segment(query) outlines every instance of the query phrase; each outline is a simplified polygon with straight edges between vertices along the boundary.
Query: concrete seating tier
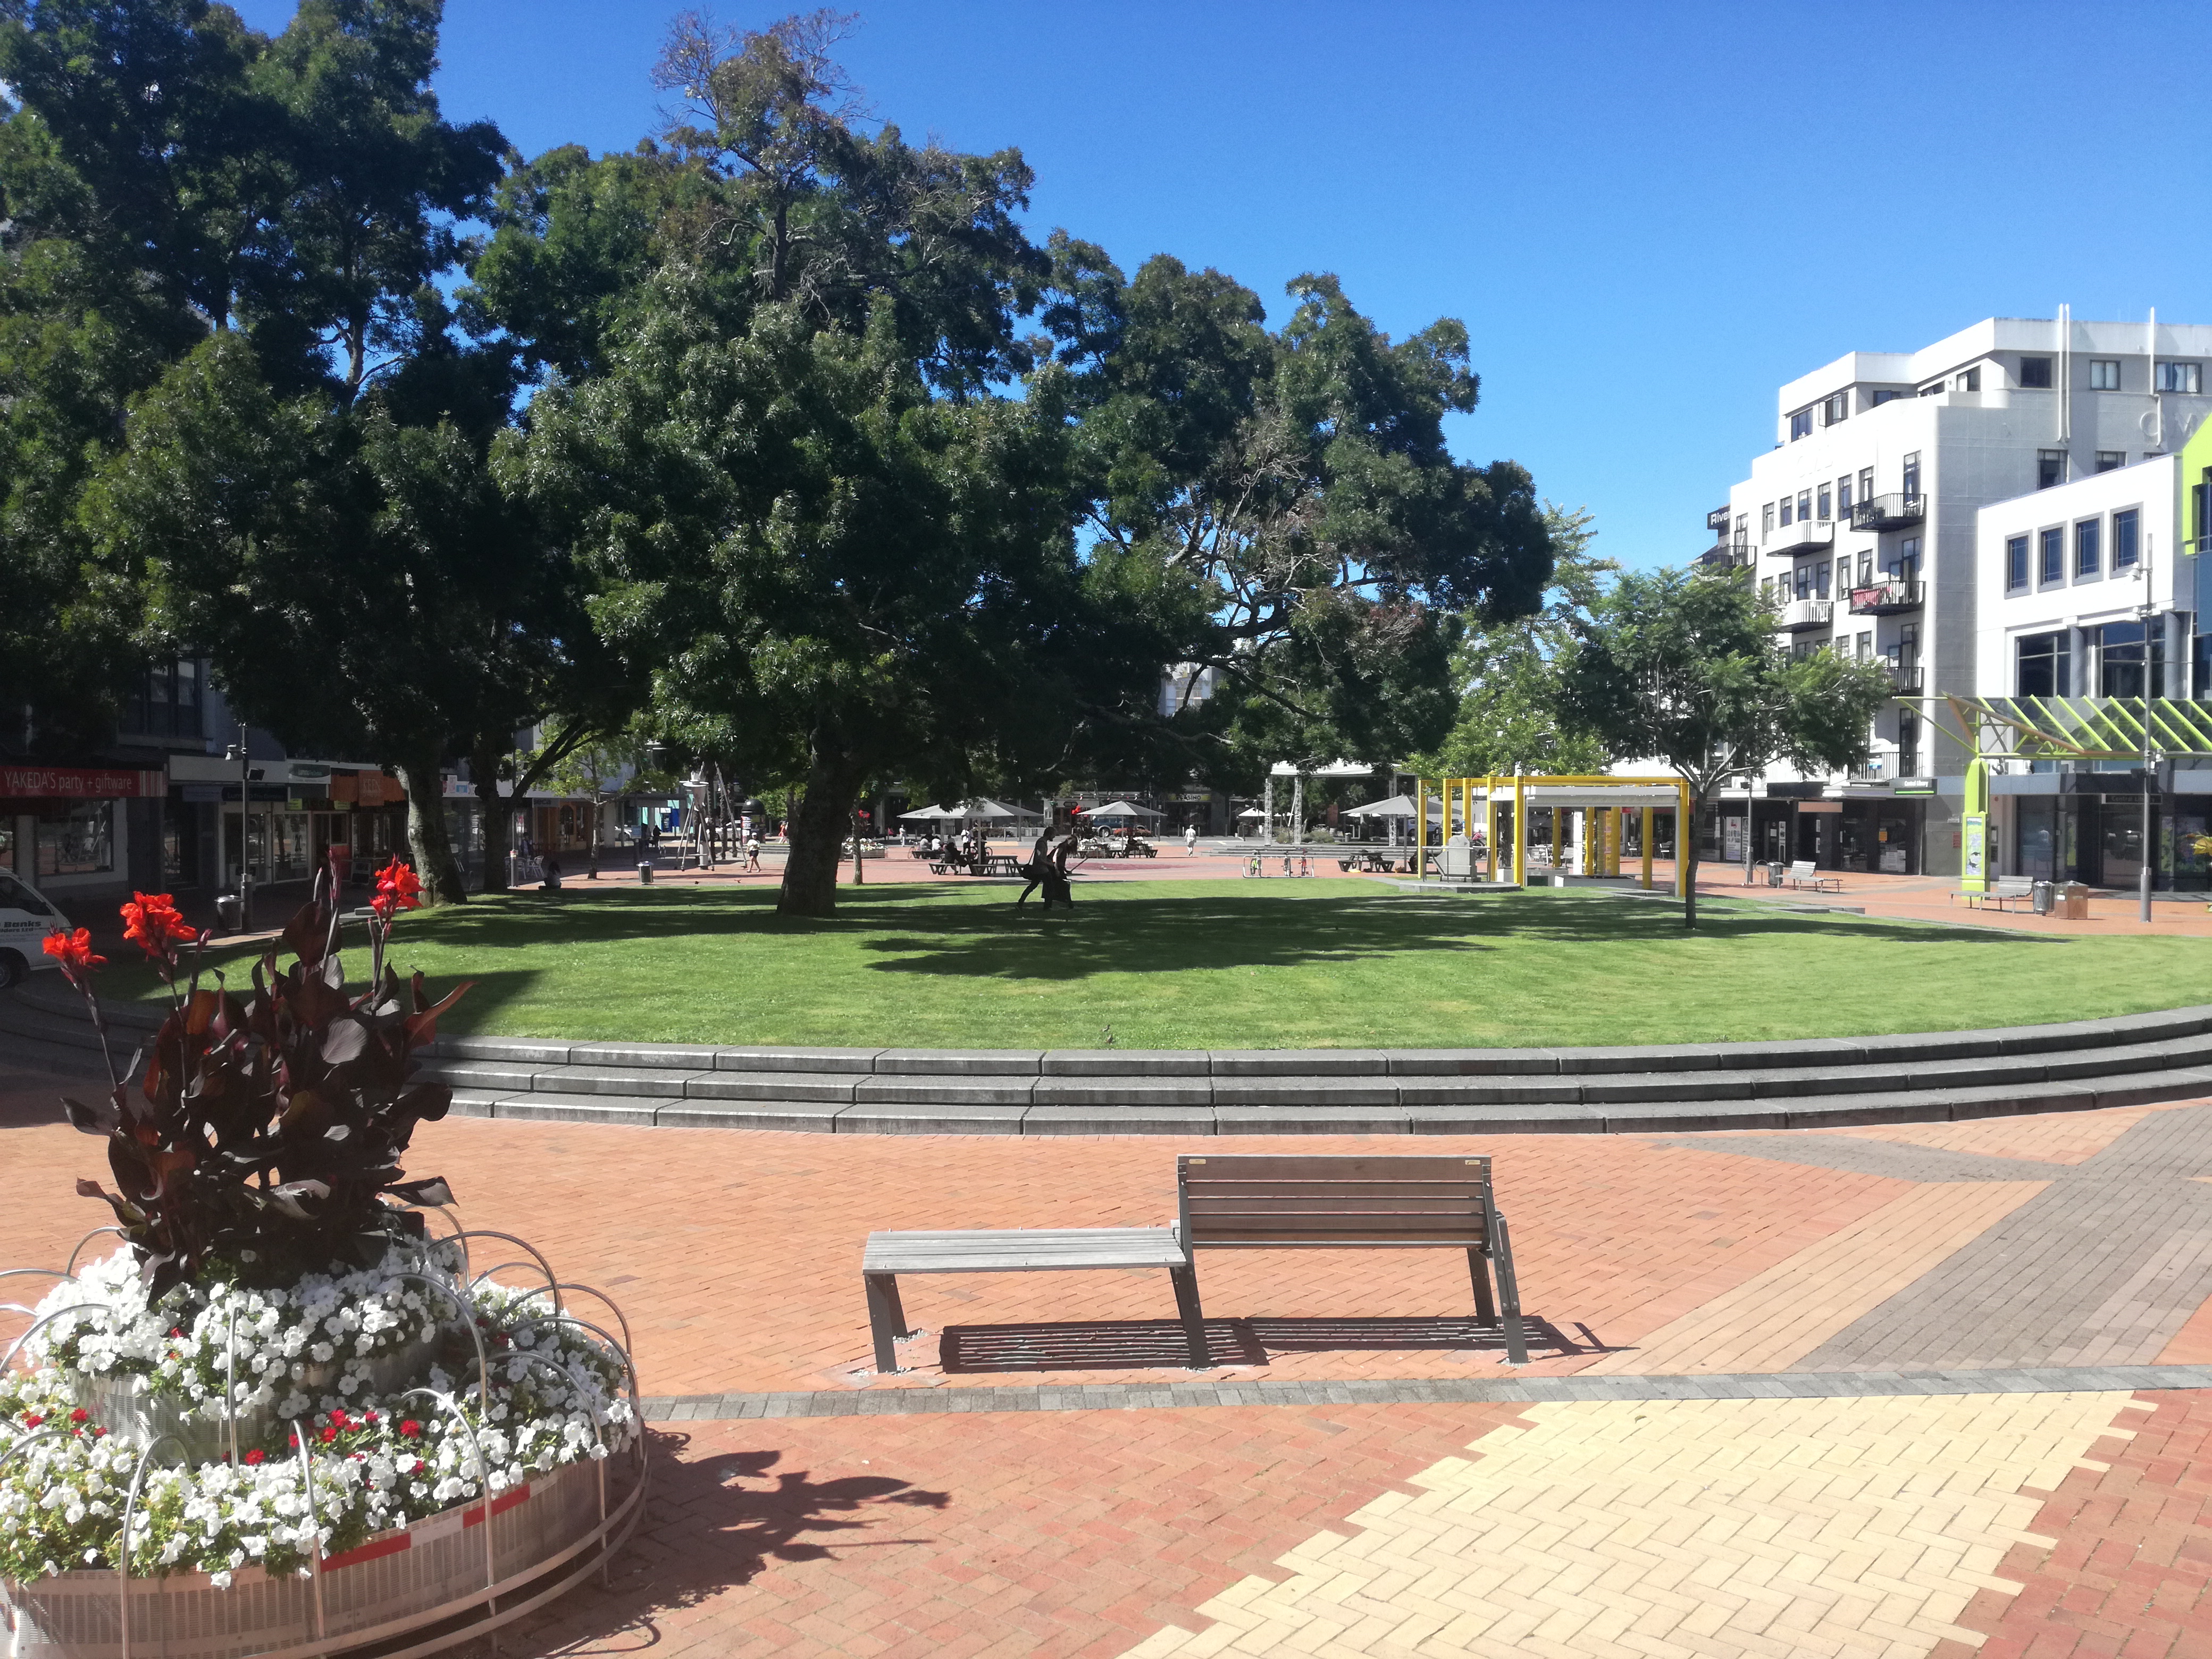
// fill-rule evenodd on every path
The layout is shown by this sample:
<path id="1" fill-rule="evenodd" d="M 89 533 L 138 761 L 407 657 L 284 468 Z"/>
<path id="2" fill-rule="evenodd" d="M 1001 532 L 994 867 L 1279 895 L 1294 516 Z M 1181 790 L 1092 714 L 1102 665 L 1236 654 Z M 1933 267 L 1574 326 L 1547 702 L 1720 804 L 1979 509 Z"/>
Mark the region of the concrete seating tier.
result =
<path id="1" fill-rule="evenodd" d="M 444 1037 L 426 1063 L 454 1087 L 457 1114 L 491 1117 L 851 1133 L 1085 1134 L 1641 1133 L 1825 1127 L 1960 1119 L 2212 1097 L 2212 1006 L 2108 1019 L 2016 1028 L 1869 1037 L 1624 1048 L 1258 1050 L 957 1050 L 866 1047 L 813 1048 Z M 94 1042 L 82 1012 L 41 977 L 0 1000 L 0 1037 L 88 1047 Z M 113 1009 L 110 1022 L 125 1042 L 151 1025 L 143 1008 Z"/>

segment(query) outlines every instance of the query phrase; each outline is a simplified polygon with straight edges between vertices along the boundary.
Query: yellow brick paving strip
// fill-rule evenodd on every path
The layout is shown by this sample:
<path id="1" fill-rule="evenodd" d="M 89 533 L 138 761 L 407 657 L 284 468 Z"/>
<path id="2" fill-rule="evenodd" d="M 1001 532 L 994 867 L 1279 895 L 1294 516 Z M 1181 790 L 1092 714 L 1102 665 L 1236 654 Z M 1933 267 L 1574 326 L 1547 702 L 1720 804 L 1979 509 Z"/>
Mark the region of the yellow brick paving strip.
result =
<path id="1" fill-rule="evenodd" d="M 1591 1364 L 1583 1373 L 1700 1374 L 1783 1370 L 1906 1286 L 2038 1193 L 2047 1182 L 1934 1182 L 1917 1188 L 1670 1322 L 1642 1340 Z"/>
<path id="2" fill-rule="evenodd" d="M 1124 1659 L 1295 1653 L 1325 1659 L 1460 1655 L 1568 1659 L 1923 1658 L 1944 1638 L 1978 1646 L 1983 1638 L 1953 1623 L 1977 1590 L 2018 1591 L 1994 1571 L 2014 1543 L 2051 1544 L 2027 1530 L 2047 1492 L 2077 1463 L 2131 1401 L 2124 1392 L 1838 1399 L 1542 1403 L 1472 1444 L 1473 1459 L 1447 1458 L 1352 1516 L 1345 1531 L 1323 1531 L 1279 1559 L 1285 1582 L 1249 1577 L 1197 1609 L 1213 1623 L 1197 1632 L 1170 1626 L 1128 1651 Z"/>
<path id="3" fill-rule="evenodd" d="M 1948 1151 L 2078 1165 L 2098 1154 L 2143 1118 L 2173 1107 L 2162 1104 L 2076 1113 L 2066 1112 L 1923 1124 L 1899 1124 L 1844 1128 L 1822 1132 Z"/>

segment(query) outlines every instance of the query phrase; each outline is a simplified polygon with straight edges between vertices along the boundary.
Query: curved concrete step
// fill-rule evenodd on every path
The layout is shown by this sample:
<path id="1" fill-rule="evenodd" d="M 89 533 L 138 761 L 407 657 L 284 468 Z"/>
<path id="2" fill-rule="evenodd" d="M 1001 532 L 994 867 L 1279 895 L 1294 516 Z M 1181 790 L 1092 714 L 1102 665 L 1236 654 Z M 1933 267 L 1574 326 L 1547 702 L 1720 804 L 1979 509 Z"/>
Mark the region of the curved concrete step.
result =
<path id="1" fill-rule="evenodd" d="M 456 1089 L 455 1111 L 468 1115 L 676 1127 L 730 1127 L 856 1133 L 1651 1133 L 1727 1127 L 1761 1129 L 1929 1121 L 2138 1103 L 2212 1095 L 2212 1007 L 2199 1006 L 2118 1018 L 1996 1030 L 1794 1042 L 1514 1049 L 1118 1051 L 731 1047 L 466 1037 L 441 1038 L 424 1064 Z M 0 1000 L 0 1035 L 96 1048 L 85 1011 L 65 985 L 42 975 Z M 149 1032 L 157 1012 L 137 1004 L 109 1010 L 111 1031 L 126 1045 Z"/>

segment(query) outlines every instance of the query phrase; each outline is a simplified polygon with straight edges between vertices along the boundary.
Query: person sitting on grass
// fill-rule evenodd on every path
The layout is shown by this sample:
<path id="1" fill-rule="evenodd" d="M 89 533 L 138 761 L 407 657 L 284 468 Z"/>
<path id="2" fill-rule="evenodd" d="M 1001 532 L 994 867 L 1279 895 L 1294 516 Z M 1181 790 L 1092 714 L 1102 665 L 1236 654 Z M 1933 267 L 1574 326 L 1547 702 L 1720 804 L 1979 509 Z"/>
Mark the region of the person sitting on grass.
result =
<path id="1" fill-rule="evenodd" d="M 556 857 L 550 853 L 543 860 L 541 868 L 541 890 L 550 893 L 562 891 L 562 870 Z"/>

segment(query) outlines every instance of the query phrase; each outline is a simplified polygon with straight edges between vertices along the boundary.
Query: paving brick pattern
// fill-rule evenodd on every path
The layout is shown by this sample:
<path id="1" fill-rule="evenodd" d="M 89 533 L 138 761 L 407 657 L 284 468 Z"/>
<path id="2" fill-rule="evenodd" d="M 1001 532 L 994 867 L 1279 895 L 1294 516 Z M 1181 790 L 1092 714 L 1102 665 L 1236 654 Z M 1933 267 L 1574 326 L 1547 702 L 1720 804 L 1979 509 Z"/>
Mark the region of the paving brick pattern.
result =
<path id="1" fill-rule="evenodd" d="M 502 1652 L 1109 1655 L 1241 1638 L 1251 1626 L 1213 1612 L 1240 1583 L 1296 1582 L 1323 1534 L 1353 1542 L 1421 1504 L 1468 1520 L 1424 1470 L 1490 1470 L 1595 1508 L 1554 1540 L 1541 1503 L 1496 1510 L 1498 1549 L 1432 1553 L 1421 1573 L 1352 1581 L 1279 1651 L 1391 1630 L 1358 1651 L 1766 1653 L 2107 1653 L 2136 1614 L 2135 1652 L 2212 1656 L 2200 1614 L 2207 1546 L 2203 1400 L 2212 1358 L 2212 1108 L 2186 1105 L 1792 1134 L 1437 1137 L 1422 1150 L 1493 1155 L 1538 1341 L 1538 1363 L 1516 1371 L 1468 1322 L 1464 1265 L 1449 1253 L 1230 1252 L 1200 1260 L 1218 1367 L 1186 1371 L 1164 1274 L 1016 1275 L 911 1280 L 906 1374 L 873 1376 L 856 1273 L 861 1239 L 873 1227 L 1157 1224 L 1172 1212 L 1174 1153 L 1218 1141 L 823 1136 L 491 1121 L 448 1121 L 419 1138 L 415 1173 L 447 1176 L 471 1223 L 527 1235 L 570 1277 L 606 1287 L 629 1312 L 664 1449 L 650 1519 L 610 1592 L 580 1592 L 538 1615 Z M 0 1263 L 56 1263 L 101 1215 L 71 1189 L 99 1149 L 55 1121 L 56 1081 L 0 1038 Z M 1547 1586 L 1549 1631 L 1422 1622 L 1501 1562 Z M 1605 1551 L 1644 1547 L 1680 1510 L 1715 1531 L 1681 1583 L 1706 1613 L 1683 1613 Z M 1701 1495 L 1717 1469 L 1763 1504 L 1738 1523 Z M 1404 1151 L 1403 1139 L 1313 1136 L 1300 1151 Z M 2116 1415 L 2164 1424 L 2157 1436 L 2100 1440 Z M 1649 1538 L 1591 1530 L 1632 1510 L 1650 1519 Z M 1946 1495 L 1892 1486 L 1932 1470 Z M 1546 1479 L 1581 1469 L 1581 1498 Z M 2155 1418 L 2125 1403 L 2154 1383 Z M 1881 1542 L 1862 1571 L 1856 1538 Z"/>
<path id="2" fill-rule="evenodd" d="M 1917 1659 L 1943 1638 L 1972 1639 L 1958 1620 L 1977 1594 L 2018 1588 L 1996 1573 L 2013 1546 L 2028 1541 L 2039 1504 L 2022 1487 L 2054 1488 L 2107 1430 L 2126 1395 L 2090 1393 L 1843 1402 L 1619 1402 L 1529 1407 L 1525 1426 L 1505 1426 L 1412 1478 L 1415 1493 L 1389 1492 L 1279 1558 L 1276 1575 L 1249 1575 L 1199 1608 L 1210 1626 L 1167 1628 L 1130 1650 L 1128 1659 L 1218 1654 L 1536 1654 L 1607 1659 L 1658 1655 L 1884 1656 Z"/>
<path id="3" fill-rule="evenodd" d="M 2212 1109 L 2192 1107 L 2147 1116 L 2093 1158 L 2059 1171 L 2045 1189 L 1802 1358 L 1807 1368 L 2126 1363 L 2155 1358 L 2186 1320 L 2212 1293 L 2212 1185 L 2195 1177 L 2212 1173 Z"/>

